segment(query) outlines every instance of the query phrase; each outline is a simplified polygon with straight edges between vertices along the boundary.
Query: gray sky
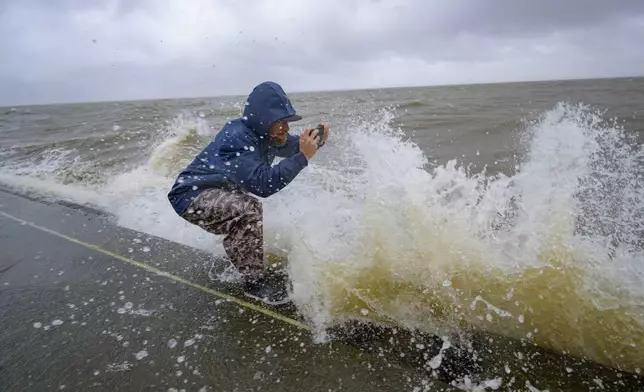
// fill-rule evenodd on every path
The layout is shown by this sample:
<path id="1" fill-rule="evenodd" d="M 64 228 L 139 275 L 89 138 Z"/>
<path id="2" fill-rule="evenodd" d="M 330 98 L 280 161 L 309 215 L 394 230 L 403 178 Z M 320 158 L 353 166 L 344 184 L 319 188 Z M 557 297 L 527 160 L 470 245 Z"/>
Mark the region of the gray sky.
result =
<path id="1" fill-rule="evenodd" d="M 53 102 L 247 94 L 254 85 L 265 80 L 278 81 L 289 91 L 342 89 L 397 86 L 644 75 L 644 0 L 238 0 L 0 0 L 0 105 Z"/>

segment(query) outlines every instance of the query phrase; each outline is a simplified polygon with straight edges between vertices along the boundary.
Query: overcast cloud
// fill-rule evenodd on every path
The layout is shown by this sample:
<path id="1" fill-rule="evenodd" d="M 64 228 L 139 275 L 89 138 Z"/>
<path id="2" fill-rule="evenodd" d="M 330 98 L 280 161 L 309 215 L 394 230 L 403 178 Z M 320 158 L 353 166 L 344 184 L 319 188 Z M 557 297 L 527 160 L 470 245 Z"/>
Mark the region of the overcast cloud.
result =
<path id="1" fill-rule="evenodd" d="M 228 94 L 247 94 L 254 85 L 265 80 L 278 81 L 288 91 L 321 90 L 397 86 L 644 75 L 644 0 L 329 0 L 140 0 L 0 0 L 0 105 L 72 101 L 209 96 Z"/>

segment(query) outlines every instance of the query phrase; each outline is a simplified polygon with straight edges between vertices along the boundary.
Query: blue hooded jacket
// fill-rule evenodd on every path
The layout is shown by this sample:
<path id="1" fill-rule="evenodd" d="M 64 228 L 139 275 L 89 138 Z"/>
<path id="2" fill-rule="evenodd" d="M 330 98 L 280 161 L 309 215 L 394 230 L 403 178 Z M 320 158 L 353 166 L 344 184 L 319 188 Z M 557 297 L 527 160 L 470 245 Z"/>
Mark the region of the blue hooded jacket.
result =
<path id="1" fill-rule="evenodd" d="M 272 82 L 264 82 L 254 88 L 249 96 L 242 117 L 228 122 L 216 136 L 214 140 L 199 153 L 188 167 L 180 173 L 168 195 L 168 199 L 177 213 L 183 215 L 192 201 L 204 190 L 210 188 L 239 189 L 261 197 L 267 197 L 279 191 L 291 182 L 308 163 L 306 156 L 299 149 L 299 136 L 287 135 L 287 143 L 281 147 L 271 146 L 269 129 L 275 121 L 297 114 L 289 99 L 279 84 Z M 276 156 L 287 158 L 272 166 L 273 161 Z"/>

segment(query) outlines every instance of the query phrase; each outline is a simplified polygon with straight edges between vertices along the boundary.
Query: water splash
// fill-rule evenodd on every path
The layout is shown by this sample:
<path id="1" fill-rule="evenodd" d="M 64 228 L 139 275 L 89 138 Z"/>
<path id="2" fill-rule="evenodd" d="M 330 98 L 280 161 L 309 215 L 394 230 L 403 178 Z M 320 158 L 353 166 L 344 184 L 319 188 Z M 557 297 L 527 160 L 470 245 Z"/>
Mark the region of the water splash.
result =
<path id="1" fill-rule="evenodd" d="M 643 361 L 644 329 L 644 258 L 642 243 L 644 228 L 643 176 L 644 150 L 623 129 L 586 107 L 559 104 L 525 129 L 526 155 L 514 174 L 473 173 L 455 161 L 428 169 L 428 160 L 419 147 L 390 125 L 395 113 L 384 110 L 366 120 L 358 116 L 345 133 L 339 132 L 290 186 L 264 202 L 267 252 L 288 255 L 295 303 L 323 339 L 326 328 L 356 319 L 393 323 L 443 336 L 472 328 L 496 333 L 587 358 L 632 372 Z M 223 255 L 219 240 L 177 217 L 165 198 L 175 176 L 215 134 L 202 119 L 183 116 L 168 125 L 144 164 L 107 180 L 99 191 L 71 192 L 69 186 L 55 185 L 62 197 L 71 196 L 96 204 L 113 213 L 121 225 Z"/>
<path id="2" fill-rule="evenodd" d="M 119 175 L 110 180 L 102 190 L 103 196 L 102 205 L 117 217 L 116 223 L 122 226 L 224 255 L 222 245 L 211 235 L 201 229 L 186 222 L 173 211 L 166 197 L 177 175 L 212 138 L 214 132 L 205 121 L 200 118 L 183 114 L 174 119 L 161 133 L 147 161 L 140 166 L 128 172 Z"/>
<path id="3" fill-rule="evenodd" d="M 644 321 L 641 316 L 644 297 L 644 257 L 641 246 L 641 161 L 643 152 L 620 127 L 608 125 L 586 107 L 560 104 L 532 125 L 527 133 L 527 158 L 514 176 L 473 174 L 453 161 L 426 172 L 426 159 L 417 146 L 386 126 L 391 118 L 386 112 L 375 124 L 363 124 L 337 144 L 345 147 L 341 166 L 310 169 L 301 180 L 266 202 L 266 226 L 269 233 L 280 233 L 267 240 L 289 254 L 295 301 L 299 308 L 320 331 L 345 321 L 365 318 L 401 325 L 441 335 L 472 327 L 528 341 L 632 371 L 644 359 L 639 349 L 644 343 Z M 590 208 L 594 213 L 592 223 L 584 212 Z M 622 203 L 605 204 L 617 196 Z M 622 185 L 609 187 L 613 180 Z"/>

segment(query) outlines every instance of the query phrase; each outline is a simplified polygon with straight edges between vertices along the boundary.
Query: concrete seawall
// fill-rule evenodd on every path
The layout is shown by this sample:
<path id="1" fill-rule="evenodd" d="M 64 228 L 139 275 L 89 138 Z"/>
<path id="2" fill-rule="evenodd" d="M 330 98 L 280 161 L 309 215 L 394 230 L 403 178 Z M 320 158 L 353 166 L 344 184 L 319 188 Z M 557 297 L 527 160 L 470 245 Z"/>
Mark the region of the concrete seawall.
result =
<path id="1" fill-rule="evenodd" d="M 393 363 L 377 355 L 340 342 L 313 344 L 307 326 L 294 318 L 237 298 L 232 287 L 219 286 L 208 278 L 206 265 L 213 263 L 212 255 L 113 225 L 90 210 L 81 210 L 54 203 L 45 203 L 0 191 L 0 391 L 97 391 L 101 390 L 140 391 L 244 391 L 248 390 L 281 391 L 392 391 L 420 389 L 442 390 L 445 386 L 420 371 Z"/>
<path id="2" fill-rule="evenodd" d="M 202 251 L 114 225 L 100 211 L 0 190 L 0 385 L 0 391 L 114 390 L 127 391 L 274 391 L 422 391 L 457 390 L 447 383 L 464 375 L 478 374 L 480 382 L 495 380 L 511 390 L 547 389 L 554 390 L 644 390 L 642 378 L 500 337 L 476 333 L 471 336 L 477 352 L 445 357 L 437 370 L 428 365 L 441 347 L 440 339 L 402 330 L 372 326 L 349 326 L 329 343 L 314 343 L 308 325 L 290 307 L 268 308 L 246 300 L 235 285 L 209 279 L 210 266 L 223 267 L 228 262 Z"/>

